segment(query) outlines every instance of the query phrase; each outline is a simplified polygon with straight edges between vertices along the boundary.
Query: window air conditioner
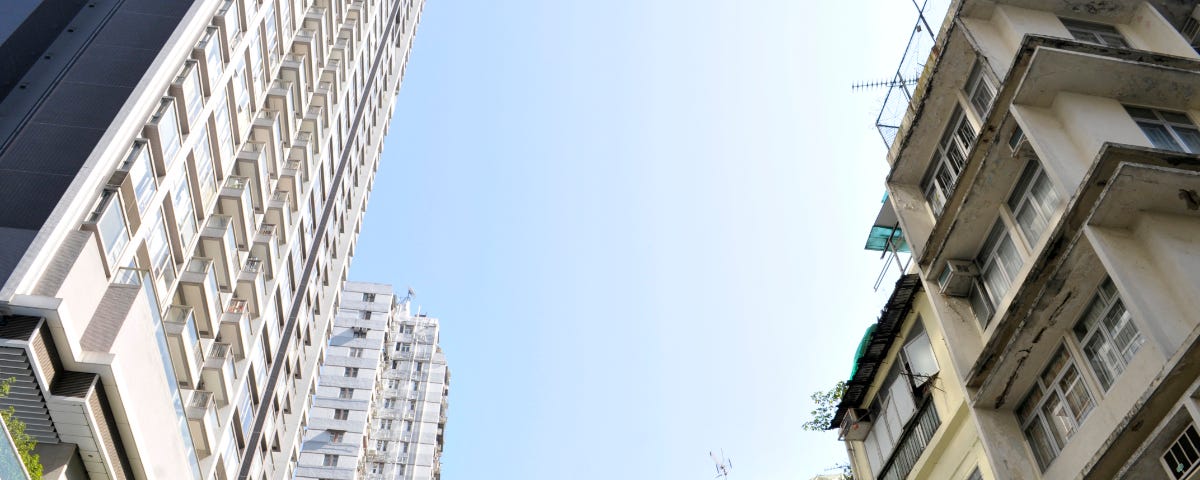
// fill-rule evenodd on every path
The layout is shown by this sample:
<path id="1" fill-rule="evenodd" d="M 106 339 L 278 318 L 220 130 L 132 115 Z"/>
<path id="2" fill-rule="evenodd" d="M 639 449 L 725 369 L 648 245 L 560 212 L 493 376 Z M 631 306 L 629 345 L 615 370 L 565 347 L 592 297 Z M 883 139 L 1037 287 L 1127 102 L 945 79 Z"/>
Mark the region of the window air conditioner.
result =
<path id="1" fill-rule="evenodd" d="M 871 430 L 872 424 L 869 412 L 864 409 L 851 409 L 846 412 L 841 425 L 840 432 L 841 440 L 858 441 L 865 440 L 868 434 Z"/>
<path id="2" fill-rule="evenodd" d="M 1186 18 L 1179 31 L 1194 49 L 1200 41 L 1200 6 L 1196 6 L 1193 10 L 1190 16 Z"/>
<path id="3" fill-rule="evenodd" d="M 938 282 L 941 293 L 948 296 L 961 297 L 968 295 L 973 282 L 974 278 L 978 276 L 978 270 L 973 262 L 964 260 L 948 260 L 944 269 L 939 277 Z"/>

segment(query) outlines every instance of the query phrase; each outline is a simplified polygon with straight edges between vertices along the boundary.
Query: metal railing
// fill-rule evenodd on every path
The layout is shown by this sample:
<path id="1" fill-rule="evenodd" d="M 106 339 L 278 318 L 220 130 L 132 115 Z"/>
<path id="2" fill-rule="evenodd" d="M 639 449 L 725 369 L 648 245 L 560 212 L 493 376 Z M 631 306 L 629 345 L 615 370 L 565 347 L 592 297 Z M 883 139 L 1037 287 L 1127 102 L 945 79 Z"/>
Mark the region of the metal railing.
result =
<path id="1" fill-rule="evenodd" d="M 924 70 L 936 40 L 937 31 L 933 28 L 941 24 L 936 21 L 942 18 L 949 8 L 950 0 L 913 0 L 913 4 L 917 7 L 918 15 L 899 65 L 891 78 L 883 82 L 888 88 L 879 114 L 876 120 L 876 127 L 885 144 L 889 149 L 895 140 L 914 94 L 917 81 Z M 927 19 L 936 20 L 932 25 Z"/>
<path id="2" fill-rule="evenodd" d="M 925 450 L 933 436 L 940 426 L 940 419 L 931 400 L 927 398 L 923 403 L 918 411 L 905 427 L 904 431 L 890 457 L 881 470 L 877 478 L 881 480 L 902 480 L 907 477 Z"/>

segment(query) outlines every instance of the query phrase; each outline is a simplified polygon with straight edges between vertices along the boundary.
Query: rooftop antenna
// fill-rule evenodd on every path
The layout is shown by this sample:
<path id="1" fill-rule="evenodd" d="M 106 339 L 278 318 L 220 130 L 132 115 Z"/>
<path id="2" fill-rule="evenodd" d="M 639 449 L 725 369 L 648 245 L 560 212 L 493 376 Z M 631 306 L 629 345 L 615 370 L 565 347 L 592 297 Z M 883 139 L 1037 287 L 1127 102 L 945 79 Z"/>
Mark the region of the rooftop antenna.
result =
<path id="1" fill-rule="evenodd" d="M 411 301 L 416 295 L 416 294 L 415 290 L 411 287 L 409 287 L 407 291 L 407 295 L 402 300 L 402 302 L 411 302 Z"/>
<path id="2" fill-rule="evenodd" d="M 732 463 L 730 459 L 726 458 L 722 448 L 722 454 L 719 459 L 711 450 L 709 453 L 713 461 L 717 473 L 713 478 L 719 478 L 728 479 L 729 473 L 732 469 Z"/>
<path id="3" fill-rule="evenodd" d="M 856 83 L 852 84 L 852 90 L 856 91 L 876 88 L 881 87 L 889 87 L 916 85 L 917 78 L 905 78 L 898 74 L 896 78 L 889 80 L 881 80 Z"/>

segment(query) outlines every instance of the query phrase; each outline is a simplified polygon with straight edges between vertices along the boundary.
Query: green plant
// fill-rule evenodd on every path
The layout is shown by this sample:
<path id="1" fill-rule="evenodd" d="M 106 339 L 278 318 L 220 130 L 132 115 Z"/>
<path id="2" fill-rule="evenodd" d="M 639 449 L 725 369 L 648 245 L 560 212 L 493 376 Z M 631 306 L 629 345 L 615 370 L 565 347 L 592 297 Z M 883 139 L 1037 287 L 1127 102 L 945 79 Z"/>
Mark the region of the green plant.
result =
<path id="1" fill-rule="evenodd" d="M 25 432 L 26 424 L 16 417 L 14 408 L 10 407 L 0 411 L 0 417 L 2 417 L 13 440 L 22 461 L 32 480 L 41 480 L 43 475 L 43 467 L 40 461 L 40 456 L 33 451 L 37 444 L 37 440 Z M 11 385 L 16 379 L 11 377 L 0 382 L 0 399 L 9 395 Z"/>
<path id="2" fill-rule="evenodd" d="M 809 431 L 827 431 L 836 413 L 838 404 L 841 400 L 846 388 L 846 381 L 839 381 L 834 387 L 827 391 L 821 391 L 815 392 L 810 396 L 816 407 L 812 410 L 810 420 L 801 425 L 802 429 Z"/>

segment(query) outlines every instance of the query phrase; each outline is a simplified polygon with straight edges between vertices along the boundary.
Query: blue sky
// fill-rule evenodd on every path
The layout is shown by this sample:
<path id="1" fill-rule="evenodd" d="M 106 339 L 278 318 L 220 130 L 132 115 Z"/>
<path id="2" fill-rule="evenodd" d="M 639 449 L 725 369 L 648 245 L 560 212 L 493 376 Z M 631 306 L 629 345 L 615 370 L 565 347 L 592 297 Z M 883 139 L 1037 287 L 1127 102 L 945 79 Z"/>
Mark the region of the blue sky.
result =
<path id="1" fill-rule="evenodd" d="M 775 0 L 429 1 L 425 9 L 351 271 L 351 278 L 414 287 L 423 310 L 440 318 L 452 379 L 443 479 L 701 479 L 714 473 L 708 450 L 725 449 L 736 479 L 807 479 L 846 459 L 836 435 L 800 431 L 810 409 L 808 395 L 848 376 L 855 344 L 883 303 L 871 287 L 883 263 L 861 247 L 882 196 L 885 152 L 873 125 L 883 91 L 852 92 L 850 84 L 890 76 L 907 39 L 914 13 L 909 1 L 827 2 Z"/>

